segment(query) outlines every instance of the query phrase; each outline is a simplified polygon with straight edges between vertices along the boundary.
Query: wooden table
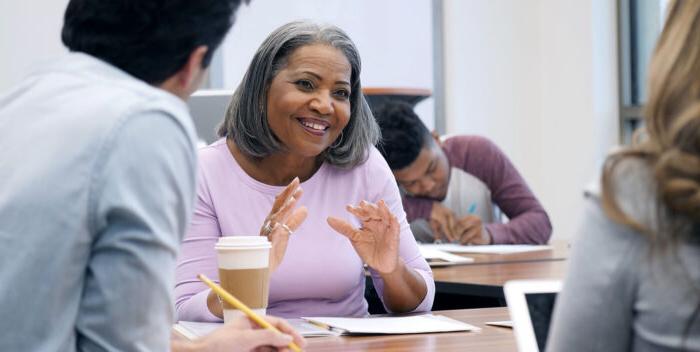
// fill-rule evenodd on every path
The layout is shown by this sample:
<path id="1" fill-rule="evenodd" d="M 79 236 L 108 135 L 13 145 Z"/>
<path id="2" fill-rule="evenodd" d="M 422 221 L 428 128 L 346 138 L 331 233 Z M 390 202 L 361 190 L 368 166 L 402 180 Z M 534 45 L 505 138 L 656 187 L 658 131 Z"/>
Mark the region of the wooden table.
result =
<path id="1" fill-rule="evenodd" d="M 512 329 L 484 325 L 489 321 L 501 321 L 510 319 L 507 308 L 486 308 L 484 309 L 470 309 L 432 312 L 436 314 L 440 314 L 477 326 L 483 330 L 475 332 L 398 335 L 351 336 L 311 338 L 307 339 L 308 343 L 306 350 L 310 352 L 319 351 L 372 351 L 395 352 L 423 352 L 436 351 L 445 352 L 470 350 L 487 352 L 504 351 L 516 351 L 516 345 Z"/>
<path id="2" fill-rule="evenodd" d="M 495 307 L 505 306 L 505 299 L 503 289 L 504 284 L 510 280 L 539 279 L 563 279 L 566 273 L 568 256 L 570 251 L 567 241 L 554 241 L 550 244 L 553 248 L 549 250 L 519 253 L 515 254 L 465 254 L 465 256 L 475 258 L 474 262 L 450 266 L 432 268 L 436 287 L 434 309 L 453 309 Z M 375 313 L 385 312 L 370 280 L 368 276 L 366 298 L 370 306 L 370 312 Z"/>
<path id="3" fill-rule="evenodd" d="M 564 260 L 547 260 L 543 261 L 515 262 L 455 266 L 433 269 L 433 275 L 435 280 L 437 292 L 474 296 L 504 298 L 503 285 L 510 280 L 537 279 L 563 279 L 566 273 L 568 261 Z"/>

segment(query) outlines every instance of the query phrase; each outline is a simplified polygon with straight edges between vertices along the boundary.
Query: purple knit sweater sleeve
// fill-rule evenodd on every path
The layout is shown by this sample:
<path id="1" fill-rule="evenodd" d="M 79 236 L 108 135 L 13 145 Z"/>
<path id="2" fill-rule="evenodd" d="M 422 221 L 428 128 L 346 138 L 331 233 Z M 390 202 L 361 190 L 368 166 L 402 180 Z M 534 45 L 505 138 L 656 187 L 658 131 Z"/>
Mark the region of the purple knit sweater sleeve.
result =
<path id="1" fill-rule="evenodd" d="M 512 244 L 516 243 L 543 244 L 547 243 L 551 235 L 552 229 L 548 215 L 527 185 L 525 181 L 508 158 L 496 145 L 486 138 L 477 136 L 456 136 L 445 140 L 443 147 L 452 167 L 456 167 L 480 179 L 491 191 L 493 201 L 510 219 L 508 223 L 497 223 L 487 224 L 486 228 L 491 235 L 494 244 Z"/>
<path id="2" fill-rule="evenodd" d="M 406 213 L 407 219 L 410 222 L 417 219 L 424 219 L 428 220 L 430 216 L 432 209 L 432 205 L 435 200 L 424 198 L 420 198 L 403 195 L 402 200 L 403 206 Z"/>

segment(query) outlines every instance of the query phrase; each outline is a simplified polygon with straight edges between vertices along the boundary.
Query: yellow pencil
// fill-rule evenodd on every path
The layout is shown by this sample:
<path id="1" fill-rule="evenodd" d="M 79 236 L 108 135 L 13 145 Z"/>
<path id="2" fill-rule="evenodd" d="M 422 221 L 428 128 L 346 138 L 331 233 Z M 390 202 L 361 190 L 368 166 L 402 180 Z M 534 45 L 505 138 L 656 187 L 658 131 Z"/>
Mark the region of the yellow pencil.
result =
<path id="1" fill-rule="evenodd" d="M 240 310 L 256 323 L 262 327 L 276 332 L 281 333 L 280 331 L 249 308 L 243 303 L 236 298 L 221 287 L 202 274 L 198 274 L 198 278 L 206 284 L 225 301 L 233 306 L 237 309 Z M 290 342 L 288 346 L 292 351 L 299 352 L 303 351 L 294 342 Z"/>

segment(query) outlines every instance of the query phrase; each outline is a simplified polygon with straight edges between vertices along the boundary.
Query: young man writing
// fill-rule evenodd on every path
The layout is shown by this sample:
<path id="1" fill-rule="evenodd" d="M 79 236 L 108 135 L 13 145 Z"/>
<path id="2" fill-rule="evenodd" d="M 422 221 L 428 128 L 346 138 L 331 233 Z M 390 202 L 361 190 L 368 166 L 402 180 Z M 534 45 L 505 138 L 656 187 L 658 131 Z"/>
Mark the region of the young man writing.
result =
<path id="1" fill-rule="evenodd" d="M 422 241 L 440 240 L 465 244 L 509 244 L 522 243 L 545 244 L 551 235 L 551 224 L 545 211 L 508 158 L 491 142 L 483 137 L 462 135 L 448 138 L 443 141 L 431 134 L 409 105 L 401 102 L 388 102 L 375 109 L 374 113 L 381 127 L 383 140 L 379 148 L 387 161 L 404 193 L 404 206 L 416 238 Z M 507 223 L 501 223 L 494 214 L 494 204 L 510 219 Z"/>

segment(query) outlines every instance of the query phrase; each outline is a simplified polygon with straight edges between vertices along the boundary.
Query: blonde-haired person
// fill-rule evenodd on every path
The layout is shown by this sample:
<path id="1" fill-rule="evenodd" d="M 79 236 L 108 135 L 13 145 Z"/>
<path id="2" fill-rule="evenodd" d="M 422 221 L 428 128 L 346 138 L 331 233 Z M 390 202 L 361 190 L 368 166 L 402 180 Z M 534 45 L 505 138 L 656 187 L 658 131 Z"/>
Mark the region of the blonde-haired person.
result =
<path id="1" fill-rule="evenodd" d="M 644 142 L 610 156 L 605 165 L 602 178 L 602 193 L 589 199 L 584 228 L 573 250 L 568 276 L 557 300 L 547 351 L 637 351 L 700 350 L 700 135 L 700 1 L 678 1 L 671 4 L 665 27 L 657 44 L 650 68 L 649 97 L 645 111 L 647 136 Z"/>

